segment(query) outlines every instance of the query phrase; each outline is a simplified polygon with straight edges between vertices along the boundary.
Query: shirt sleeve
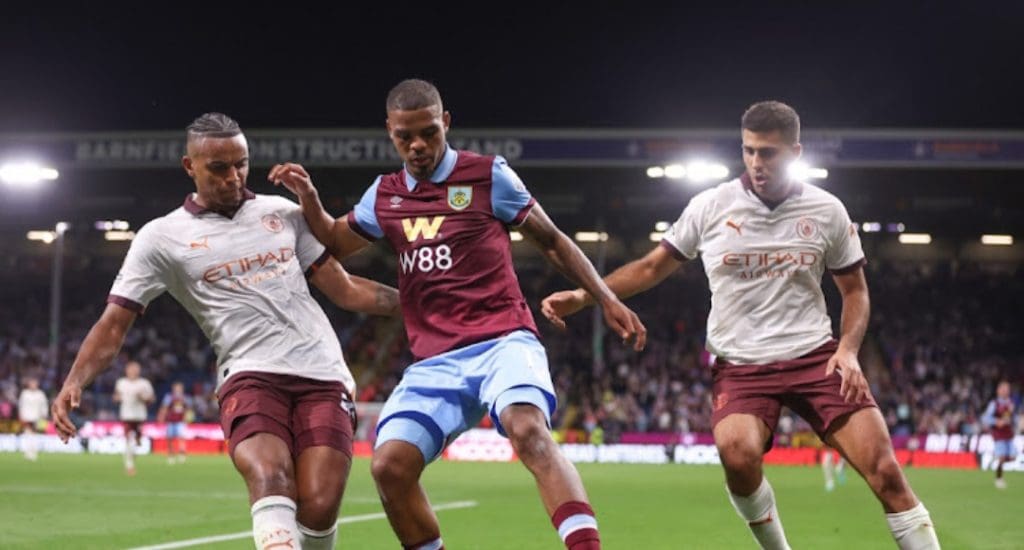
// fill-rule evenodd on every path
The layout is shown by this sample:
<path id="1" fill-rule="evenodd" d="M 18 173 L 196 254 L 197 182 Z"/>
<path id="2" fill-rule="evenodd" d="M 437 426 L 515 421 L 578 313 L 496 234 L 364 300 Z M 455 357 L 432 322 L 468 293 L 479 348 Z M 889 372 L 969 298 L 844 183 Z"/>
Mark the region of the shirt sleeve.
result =
<path id="1" fill-rule="evenodd" d="M 995 424 L 995 410 L 996 406 L 994 401 L 990 401 L 981 418 L 983 425 L 990 428 Z"/>
<path id="2" fill-rule="evenodd" d="M 378 188 L 382 178 L 379 175 L 374 182 L 366 191 L 360 200 L 349 214 L 348 219 L 351 228 L 356 232 L 368 240 L 373 240 L 380 239 L 384 234 L 382 229 L 379 224 L 376 214 L 375 209 Z"/>
<path id="3" fill-rule="evenodd" d="M 825 254 L 826 267 L 834 273 L 839 274 L 861 267 L 865 262 L 865 258 L 858 232 L 852 223 L 846 209 L 842 204 L 837 202 L 832 218 L 828 223 L 828 248 Z"/>
<path id="4" fill-rule="evenodd" d="M 282 199 L 288 203 L 283 213 L 285 217 L 293 227 L 296 235 L 296 256 L 299 261 L 301 269 L 305 272 L 309 272 L 311 267 L 315 267 L 326 260 L 326 249 L 317 239 L 309 227 L 302 213 L 300 206 L 287 199 Z"/>
<path id="5" fill-rule="evenodd" d="M 151 301 L 167 290 L 167 268 L 157 243 L 157 236 L 151 226 L 144 226 L 133 240 L 120 270 L 116 277 L 109 294 L 108 303 L 114 303 L 141 314 Z"/>
<path id="6" fill-rule="evenodd" d="M 492 164 L 491 206 L 495 217 L 507 224 L 520 225 L 526 218 L 536 202 L 519 177 L 508 165 L 506 159 L 497 155 Z"/>
<path id="7" fill-rule="evenodd" d="M 172 395 L 171 393 L 167 393 L 162 400 L 160 405 L 162 408 L 166 407 L 170 407 L 170 406 L 172 402 Z"/>
<path id="8" fill-rule="evenodd" d="M 706 201 L 706 195 L 701 194 L 692 199 L 675 223 L 663 234 L 662 246 L 672 253 L 679 261 L 692 260 L 698 256 L 700 248 L 700 238 L 703 231 L 703 220 Z"/>

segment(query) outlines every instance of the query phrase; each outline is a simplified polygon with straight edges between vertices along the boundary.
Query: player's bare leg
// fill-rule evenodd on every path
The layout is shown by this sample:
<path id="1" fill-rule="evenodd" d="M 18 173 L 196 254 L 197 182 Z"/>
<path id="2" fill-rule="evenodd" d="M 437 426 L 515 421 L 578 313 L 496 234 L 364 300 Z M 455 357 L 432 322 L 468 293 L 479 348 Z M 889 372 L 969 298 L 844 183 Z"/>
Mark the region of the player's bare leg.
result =
<path id="1" fill-rule="evenodd" d="M 371 469 L 382 503 L 392 528 L 404 548 L 417 549 L 440 539 L 440 530 L 437 518 L 419 481 L 426 464 L 422 453 L 419 448 L 408 442 L 397 440 L 391 440 L 384 443 L 374 451 Z"/>
<path id="2" fill-rule="evenodd" d="M 776 506 L 772 488 L 763 475 L 763 456 L 766 443 L 772 434 L 767 425 L 758 417 L 748 414 L 729 414 L 714 427 L 714 436 L 725 473 L 730 499 L 737 512 L 747 523 L 753 535 L 763 549 L 789 549 Z"/>
<path id="3" fill-rule="evenodd" d="M 167 438 L 167 463 L 172 466 L 175 462 L 175 454 L 177 446 L 178 438 Z"/>
<path id="4" fill-rule="evenodd" d="M 890 528 L 900 548 L 917 550 L 939 548 L 933 525 L 928 512 L 914 494 L 896 459 L 887 428 L 879 410 L 874 406 L 854 412 L 838 420 L 827 437 L 828 443 L 838 450 L 855 470 L 861 474 L 884 508 Z"/>
<path id="5" fill-rule="evenodd" d="M 301 546 L 304 550 L 334 549 L 335 545 L 338 513 L 351 466 L 351 459 L 339 450 L 326 446 L 317 446 L 305 449 L 299 456 L 296 463 L 297 509 L 297 522 L 302 537 Z"/>
<path id="6" fill-rule="evenodd" d="M 237 469 L 245 480 L 248 488 L 253 518 L 253 534 L 257 550 L 296 547 L 300 539 L 296 519 L 296 503 L 297 493 L 294 475 L 294 466 L 289 448 L 278 436 L 265 433 L 259 433 L 236 444 L 232 458 Z"/>
<path id="7" fill-rule="evenodd" d="M 134 459 L 135 449 L 137 442 L 137 433 L 133 431 L 130 431 L 125 434 L 125 448 L 123 461 L 126 475 L 131 476 L 136 475 L 136 471 Z"/>
<path id="8" fill-rule="evenodd" d="M 1003 476 L 1004 464 L 1010 459 L 1005 456 L 1000 456 L 997 460 L 996 475 L 995 484 L 996 488 L 1001 489 L 1005 489 L 1007 486 L 1005 480 Z"/>
<path id="9" fill-rule="evenodd" d="M 518 457 L 534 476 L 544 505 L 547 512 L 567 548 L 574 549 L 600 549 L 600 540 L 596 521 L 581 479 L 574 465 L 564 456 L 551 435 L 543 412 L 532 404 L 514 404 L 504 408 L 500 415 L 500 420 Z"/>
<path id="10" fill-rule="evenodd" d="M 25 424 L 21 439 L 21 443 L 24 456 L 27 460 L 34 461 L 38 460 L 38 446 L 34 428 L 29 424 Z"/>

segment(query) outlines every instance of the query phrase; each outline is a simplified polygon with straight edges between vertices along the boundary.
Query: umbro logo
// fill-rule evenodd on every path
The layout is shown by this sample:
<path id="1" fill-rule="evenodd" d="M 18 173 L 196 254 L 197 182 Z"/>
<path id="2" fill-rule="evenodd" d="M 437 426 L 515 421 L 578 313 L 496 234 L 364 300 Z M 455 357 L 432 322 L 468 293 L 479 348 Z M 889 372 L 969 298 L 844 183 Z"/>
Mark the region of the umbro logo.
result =
<path id="1" fill-rule="evenodd" d="M 209 250 L 210 248 L 208 242 L 208 236 L 203 238 L 199 241 L 192 241 L 188 244 L 190 249 L 205 249 Z"/>
<path id="2" fill-rule="evenodd" d="M 737 223 L 729 219 L 726 223 L 727 226 L 733 229 L 737 232 L 737 234 L 741 236 L 742 235 L 742 231 L 741 229 L 742 223 Z"/>

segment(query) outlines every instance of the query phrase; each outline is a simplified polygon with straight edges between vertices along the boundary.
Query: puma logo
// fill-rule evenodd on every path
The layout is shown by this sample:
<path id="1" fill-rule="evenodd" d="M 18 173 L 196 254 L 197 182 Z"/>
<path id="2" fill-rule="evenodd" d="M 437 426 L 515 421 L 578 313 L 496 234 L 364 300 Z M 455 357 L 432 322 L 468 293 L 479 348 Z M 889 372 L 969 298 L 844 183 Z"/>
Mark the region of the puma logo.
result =
<path id="1" fill-rule="evenodd" d="M 731 220 L 727 220 L 726 225 L 736 230 L 737 234 L 741 236 L 742 234 L 741 228 L 742 224 L 742 223 L 738 224 L 734 222 L 730 219 Z"/>
<path id="2" fill-rule="evenodd" d="M 208 237 L 203 237 L 202 241 L 193 241 L 189 243 L 189 248 L 192 249 L 200 249 L 200 248 L 209 250 Z"/>

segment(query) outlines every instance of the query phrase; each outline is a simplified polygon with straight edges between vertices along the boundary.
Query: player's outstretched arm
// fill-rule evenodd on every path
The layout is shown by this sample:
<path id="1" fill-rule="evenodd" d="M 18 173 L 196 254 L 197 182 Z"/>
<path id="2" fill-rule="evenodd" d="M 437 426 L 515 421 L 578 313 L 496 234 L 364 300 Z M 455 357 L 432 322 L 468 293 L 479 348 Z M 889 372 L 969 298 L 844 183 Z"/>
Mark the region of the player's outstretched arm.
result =
<path id="1" fill-rule="evenodd" d="M 397 289 L 371 280 L 349 274 L 333 257 L 315 271 L 310 280 L 320 290 L 335 304 L 343 309 L 375 315 L 390 316 L 397 316 L 401 313 Z"/>
<path id="2" fill-rule="evenodd" d="M 604 282 L 615 295 L 622 300 L 645 291 L 657 285 L 681 266 L 682 262 L 678 260 L 662 246 L 658 246 L 646 255 L 619 268 L 604 278 Z M 565 329 L 564 318 L 575 313 L 583 308 L 594 304 L 595 300 L 586 290 L 580 288 L 575 290 L 555 292 L 542 300 L 542 312 L 548 320 L 560 328 Z"/>
<path id="3" fill-rule="evenodd" d="M 329 214 L 323 206 L 310 176 L 301 165 L 293 163 L 275 164 L 267 178 L 276 185 L 285 187 L 299 199 L 303 215 L 313 234 L 328 250 L 336 258 L 341 260 L 371 244 L 349 228 L 347 219 L 343 218 L 336 219 Z"/>
<path id="4" fill-rule="evenodd" d="M 138 315 L 134 312 L 117 304 L 108 304 L 100 318 L 93 326 L 83 342 L 71 369 L 51 407 L 52 417 L 59 435 L 64 442 L 76 434 L 77 429 L 69 418 L 70 411 L 79 407 L 81 399 L 81 393 L 102 371 L 107 369 L 122 346 L 126 333 Z"/>
<path id="5" fill-rule="evenodd" d="M 536 203 L 531 210 L 525 221 L 519 228 L 520 232 L 544 254 L 548 260 L 565 276 L 588 292 L 602 308 L 606 322 L 625 342 L 633 341 L 634 349 L 642 350 L 646 343 L 646 329 L 634 312 L 624 305 L 608 287 L 598 274 L 593 266 L 576 244 L 557 228 L 540 205 Z"/>
<path id="6" fill-rule="evenodd" d="M 846 402 L 858 402 L 868 395 L 869 387 L 857 358 L 867 327 L 870 310 L 870 302 L 867 284 L 862 267 L 848 273 L 832 275 L 842 297 L 841 332 L 838 349 L 827 364 L 826 377 L 838 370 L 842 379 L 840 393 Z"/>

